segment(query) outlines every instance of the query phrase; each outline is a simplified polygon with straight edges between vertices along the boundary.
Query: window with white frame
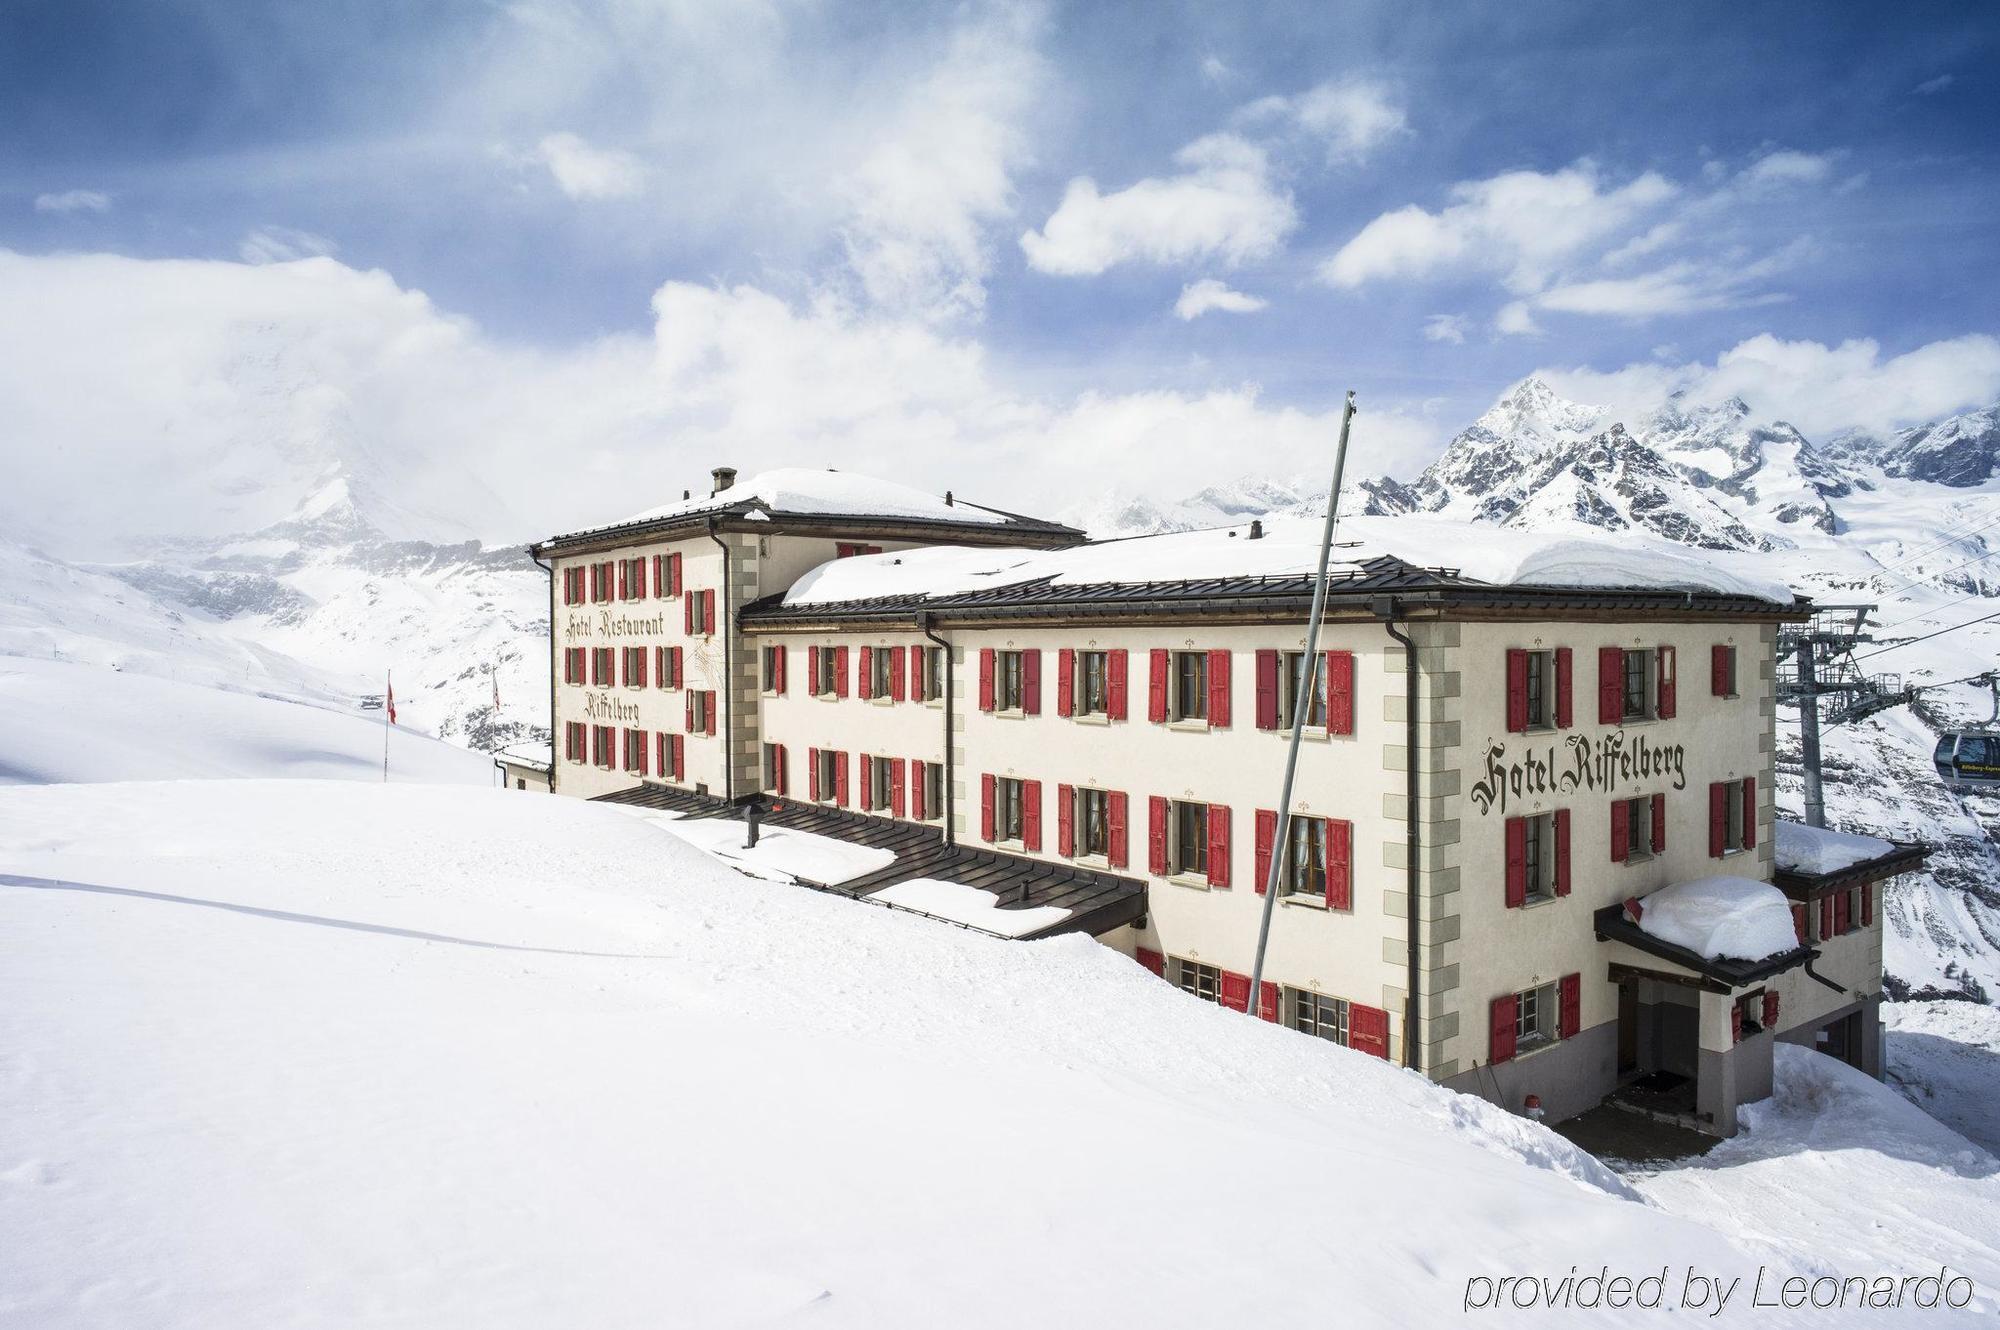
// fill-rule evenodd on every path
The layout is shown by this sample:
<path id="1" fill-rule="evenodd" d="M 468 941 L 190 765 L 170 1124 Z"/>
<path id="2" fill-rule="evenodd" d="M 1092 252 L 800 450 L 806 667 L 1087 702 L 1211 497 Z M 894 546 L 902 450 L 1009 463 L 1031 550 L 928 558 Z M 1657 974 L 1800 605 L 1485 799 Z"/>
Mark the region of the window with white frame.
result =
<path id="1" fill-rule="evenodd" d="M 1076 654 L 1075 714 L 1108 716 L 1109 690 L 1109 653 L 1105 651 L 1081 651 Z"/>
<path id="2" fill-rule="evenodd" d="M 1626 649 L 1623 653 L 1622 696 L 1622 719 L 1627 720 L 1651 719 L 1654 714 L 1654 652 L 1647 649 Z"/>
<path id="3" fill-rule="evenodd" d="M 928 646 L 921 649 L 920 658 L 919 681 L 916 694 L 918 700 L 929 701 L 942 699 L 944 695 L 944 678 L 945 670 L 944 647 Z"/>
<path id="4" fill-rule="evenodd" d="M 1180 989 L 1204 1001 L 1219 1003 L 1220 999 L 1222 972 L 1220 967 L 1175 957 L 1176 983 Z"/>
<path id="5" fill-rule="evenodd" d="M 1293 1029 L 1345 1046 L 1349 1045 L 1349 1005 L 1346 1000 L 1295 988 L 1287 988 L 1286 993 L 1286 1021 Z"/>
<path id="6" fill-rule="evenodd" d="M 1202 651 L 1178 651 L 1173 653 L 1170 719 L 1178 721 L 1206 719 L 1208 714 L 1208 682 L 1209 662 L 1207 653 Z"/>
<path id="7" fill-rule="evenodd" d="M 1328 868 L 1330 860 L 1330 828 L 1326 818 L 1294 814 L 1289 820 L 1287 830 L 1287 848 L 1284 863 L 1282 894 L 1300 896 L 1324 902 L 1328 892 Z"/>
<path id="8" fill-rule="evenodd" d="M 814 659 L 813 669 L 814 673 L 813 690 L 819 697 L 835 697 L 838 674 L 838 660 L 837 649 L 832 647 L 820 647 L 813 653 Z"/>
<path id="9" fill-rule="evenodd" d="M 1023 676 L 1022 653 L 1017 650 L 999 650 L 994 653 L 994 677 L 993 681 L 994 707 L 995 711 L 1019 711 L 1023 709 Z"/>
<path id="10" fill-rule="evenodd" d="M 1170 871 L 1176 875 L 1207 876 L 1209 871 L 1208 804 L 1185 801 L 1173 801 L 1170 808 Z"/>
<path id="11" fill-rule="evenodd" d="M 997 841 L 1020 841 L 1024 839 L 1025 788 L 1023 780 L 1002 777 L 995 780 L 994 809 L 994 834 Z"/>
<path id="12" fill-rule="evenodd" d="M 1301 678 L 1306 669 L 1307 657 L 1303 651 L 1285 652 L 1279 693 L 1280 727 L 1289 729 L 1294 723 L 1294 715 Z M 1326 700 L 1329 683 L 1323 659 L 1315 672 L 1316 677 L 1304 724 L 1308 728 L 1325 728 L 1327 723 Z"/>
<path id="13" fill-rule="evenodd" d="M 878 647 L 869 652 L 869 696 L 877 700 L 892 700 L 893 657 L 900 648 Z"/>
<path id="14" fill-rule="evenodd" d="M 1110 841 L 1109 816 L 1109 793 L 1103 790 L 1079 787 L 1075 795 L 1075 852 L 1079 857 L 1086 856 L 1108 857 Z"/>
<path id="15" fill-rule="evenodd" d="M 1648 795 L 1623 800 L 1621 812 L 1626 824 L 1626 862 L 1650 858 L 1652 854 L 1653 834 L 1653 801 Z"/>
<path id="16" fill-rule="evenodd" d="M 1515 1032 L 1517 1053 L 1527 1051 L 1532 1047 L 1551 1041 L 1556 1037 L 1558 1013 L 1557 988 L 1555 984 L 1546 984 L 1516 994 Z"/>
<path id="17" fill-rule="evenodd" d="M 1526 728 L 1533 730 L 1554 728 L 1556 722 L 1555 705 L 1555 652 L 1547 650 L 1530 650 L 1525 653 Z"/>
<path id="18" fill-rule="evenodd" d="M 1746 1038 L 1754 1034 L 1762 1033 L 1765 1027 L 1763 1023 L 1765 990 L 1760 989 L 1752 993 L 1746 994 L 1736 1001 L 1741 1015 L 1741 1035 Z"/>

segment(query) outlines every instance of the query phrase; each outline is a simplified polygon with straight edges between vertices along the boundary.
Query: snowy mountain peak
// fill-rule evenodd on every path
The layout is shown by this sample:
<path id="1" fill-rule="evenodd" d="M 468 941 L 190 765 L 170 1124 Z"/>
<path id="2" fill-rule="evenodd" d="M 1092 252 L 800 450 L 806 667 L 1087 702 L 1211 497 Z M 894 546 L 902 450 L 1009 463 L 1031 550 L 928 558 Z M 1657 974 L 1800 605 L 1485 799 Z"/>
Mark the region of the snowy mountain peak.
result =
<path id="1" fill-rule="evenodd" d="M 2000 403 L 1975 411 L 1963 413 L 1901 431 L 1883 452 L 1883 467 L 1887 474 L 1962 488 L 1983 484 L 2000 471 Z"/>
<path id="2" fill-rule="evenodd" d="M 1482 430 L 1492 434 L 1539 442 L 1590 433 L 1604 415 L 1602 407 L 1573 402 L 1561 397 L 1539 377 L 1530 376 L 1517 384 L 1476 421 L 1467 434 Z"/>

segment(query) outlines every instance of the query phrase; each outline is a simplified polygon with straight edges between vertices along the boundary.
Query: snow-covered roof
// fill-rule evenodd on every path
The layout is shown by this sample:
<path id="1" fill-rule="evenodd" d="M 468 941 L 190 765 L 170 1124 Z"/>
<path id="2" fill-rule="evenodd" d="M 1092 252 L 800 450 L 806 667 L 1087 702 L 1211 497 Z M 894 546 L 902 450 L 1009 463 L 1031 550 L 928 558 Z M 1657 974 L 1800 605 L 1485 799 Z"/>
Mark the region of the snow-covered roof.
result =
<path id="1" fill-rule="evenodd" d="M 1712 960 L 1759 961 L 1794 951 L 1799 946 L 1788 899 L 1769 883 L 1738 877 L 1720 876 L 1672 884 L 1640 899 L 1639 929 L 1649 935 Z"/>
<path id="2" fill-rule="evenodd" d="M 1775 862 L 1779 868 L 1804 874 L 1819 875 L 1831 874 L 1892 853 L 1898 848 L 1892 843 L 1877 837 L 1820 828 L 1781 819 L 1775 823 Z"/>
<path id="3" fill-rule="evenodd" d="M 543 771 L 549 770 L 553 764 L 551 744 L 528 741 L 495 749 L 492 755 L 498 760 Z"/>
<path id="4" fill-rule="evenodd" d="M 1317 518 L 1275 518 L 1263 523 L 1261 538 L 1251 539 L 1248 525 L 1083 544 L 1046 551 L 942 546 L 842 559 L 822 565 L 795 582 L 783 599 L 791 607 L 891 597 L 933 598 L 1047 581 L 1056 586 L 1157 583 L 1192 579 L 1311 576 L 1316 567 L 1323 522 Z M 1741 562 L 1624 532 L 1614 537 L 1543 533 L 1409 516 L 1362 516 L 1341 521 L 1331 572 L 1354 574 L 1386 556 L 1417 568 L 1444 569 L 1476 582 L 1499 586 L 1590 589 L 1642 589 L 1745 596 L 1786 606 L 1795 600 L 1790 588 L 1754 572 Z"/>
<path id="5" fill-rule="evenodd" d="M 1072 911 L 1060 906 L 1049 905 L 1002 909 L 994 892 L 947 880 L 915 877 L 869 894 L 868 899 L 952 921 L 1004 937 L 1019 937 L 1051 927 L 1067 918 Z"/>

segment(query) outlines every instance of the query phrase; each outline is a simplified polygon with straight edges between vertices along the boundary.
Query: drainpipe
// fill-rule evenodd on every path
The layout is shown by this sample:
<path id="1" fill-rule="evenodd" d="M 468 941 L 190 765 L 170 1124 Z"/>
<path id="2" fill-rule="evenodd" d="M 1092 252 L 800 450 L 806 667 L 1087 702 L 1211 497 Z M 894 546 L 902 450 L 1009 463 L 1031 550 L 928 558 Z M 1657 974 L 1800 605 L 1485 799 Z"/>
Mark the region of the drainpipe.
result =
<path id="1" fill-rule="evenodd" d="M 955 817 L 953 743 L 953 659 L 949 642 L 934 632 L 934 616 L 926 614 L 921 619 L 923 635 L 942 649 L 944 664 L 944 775 L 943 780 L 944 802 L 943 843 L 948 846 L 955 844 Z"/>
<path id="2" fill-rule="evenodd" d="M 723 657 L 723 687 L 719 690 L 722 708 L 721 729 L 724 745 L 724 799 L 734 802 L 734 762 L 732 717 L 733 713 L 732 694 L 735 682 L 731 668 L 732 656 L 730 638 L 734 625 L 730 594 L 730 547 L 717 533 L 717 519 L 711 516 L 707 522 L 708 536 L 722 551 L 722 624 L 720 629 Z"/>
<path id="3" fill-rule="evenodd" d="M 1389 597 L 1375 600 L 1373 608 L 1391 638 L 1404 647 L 1406 661 L 1405 679 L 1406 815 L 1407 977 L 1404 1023 L 1404 1066 L 1422 1073 L 1419 1036 L 1422 1011 L 1420 993 L 1421 971 L 1420 943 L 1422 918 L 1419 865 L 1421 845 L 1418 754 L 1419 670 L 1417 648 L 1410 636 L 1396 626 L 1397 603 Z"/>
<path id="4" fill-rule="evenodd" d="M 550 690 L 549 727 L 551 750 L 551 759 L 547 782 L 549 793 L 555 793 L 557 763 L 555 734 L 557 693 L 557 670 L 555 658 L 555 640 L 556 591 L 552 564 L 544 563 L 531 546 L 528 551 L 533 562 L 549 575 L 549 644 Z"/>

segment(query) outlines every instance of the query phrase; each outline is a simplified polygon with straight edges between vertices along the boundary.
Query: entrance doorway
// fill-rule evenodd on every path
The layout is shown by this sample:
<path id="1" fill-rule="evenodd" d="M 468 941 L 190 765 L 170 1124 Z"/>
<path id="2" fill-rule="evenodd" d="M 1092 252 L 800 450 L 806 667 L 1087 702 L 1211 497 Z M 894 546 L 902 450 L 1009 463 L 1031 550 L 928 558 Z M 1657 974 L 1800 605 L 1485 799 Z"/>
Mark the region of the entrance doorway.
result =
<path id="1" fill-rule="evenodd" d="M 1621 1081 L 1637 1071 L 1639 1063 L 1639 1007 L 1638 980 L 1628 978 L 1618 983 L 1617 1034 L 1617 1055 L 1616 1072 Z"/>
<path id="2" fill-rule="evenodd" d="M 1829 1022 L 1816 1033 L 1816 1046 L 1820 1052 L 1859 1069 L 1861 1065 L 1862 1037 L 1860 1012 L 1852 1012 L 1845 1016 Z"/>

